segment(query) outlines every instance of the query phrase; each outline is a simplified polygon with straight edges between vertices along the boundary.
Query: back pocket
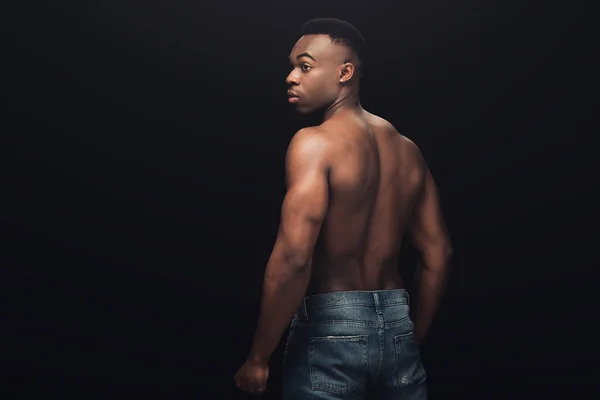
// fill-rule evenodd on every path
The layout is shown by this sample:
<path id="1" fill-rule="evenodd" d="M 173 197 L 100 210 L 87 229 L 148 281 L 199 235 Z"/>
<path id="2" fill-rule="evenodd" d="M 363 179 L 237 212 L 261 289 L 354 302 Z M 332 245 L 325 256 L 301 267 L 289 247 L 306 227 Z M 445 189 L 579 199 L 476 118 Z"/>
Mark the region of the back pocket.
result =
<path id="1" fill-rule="evenodd" d="M 395 365 L 393 373 L 393 385 L 397 387 L 402 387 L 421 383 L 426 380 L 426 373 L 422 364 L 419 350 L 412 332 L 407 333 L 394 336 L 395 354 Z"/>
<path id="2" fill-rule="evenodd" d="M 314 337 L 310 339 L 309 354 L 309 371 L 312 390 L 340 394 L 345 394 L 358 388 L 365 384 L 368 365 L 368 336 L 362 335 L 360 336 L 338 336 Z"/>

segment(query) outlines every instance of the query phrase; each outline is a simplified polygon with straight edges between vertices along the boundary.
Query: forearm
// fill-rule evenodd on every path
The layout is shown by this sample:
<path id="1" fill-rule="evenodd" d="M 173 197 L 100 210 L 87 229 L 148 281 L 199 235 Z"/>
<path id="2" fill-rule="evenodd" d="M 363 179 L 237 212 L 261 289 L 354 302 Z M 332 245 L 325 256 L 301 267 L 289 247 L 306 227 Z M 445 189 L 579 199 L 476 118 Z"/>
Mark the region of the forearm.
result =
<path id="1" fill-rule="evenodd" d="M 265 275 L 260 314 L 258 324 L 249 358 L 257 360 L 269 360 L 294 314 L 298 309 L 308 287 L 311 272 L 309 265 L 292 265 L 281 257 L 276 257 L 268 262 Z"/>
<path id="2" fill-rule="evenodd" d="M 446 259 L 437 261 L 437 265 L 427 264 L 425 259 L 420 269 L 418 288 L 414 333 L 416 339 L 419 343 L 423 341 L 434 319 L 446 286 L 447 270 Z"/>

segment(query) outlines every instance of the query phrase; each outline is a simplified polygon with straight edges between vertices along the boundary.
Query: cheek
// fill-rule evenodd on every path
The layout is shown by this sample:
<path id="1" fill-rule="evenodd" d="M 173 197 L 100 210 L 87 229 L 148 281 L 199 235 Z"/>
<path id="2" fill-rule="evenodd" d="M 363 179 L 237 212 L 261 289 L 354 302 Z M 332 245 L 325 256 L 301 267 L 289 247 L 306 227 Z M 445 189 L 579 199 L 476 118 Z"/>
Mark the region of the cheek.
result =
<path id="1" fill-rule="evenodd" d="M 317 92 L 321 93 L 321 94 L 325 95 L 335 89 L 336 85 L 335 79 L 333 75 L 327 71 L 319 71 L 319 73 L 316 73 L 309 79 L 310 83 L 310 87 Z"/>

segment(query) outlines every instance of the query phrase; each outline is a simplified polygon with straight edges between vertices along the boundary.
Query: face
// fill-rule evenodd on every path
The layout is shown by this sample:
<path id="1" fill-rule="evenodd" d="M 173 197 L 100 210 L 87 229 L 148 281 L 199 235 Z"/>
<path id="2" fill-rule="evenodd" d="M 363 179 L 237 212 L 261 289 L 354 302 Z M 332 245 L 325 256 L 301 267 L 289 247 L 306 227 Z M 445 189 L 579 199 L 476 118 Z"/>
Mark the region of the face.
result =
<path id="1" fill-rule="evenodd" d="M 328 35 L 307 35 L 300 38 L 292 50 L 289 58 L 293 68 L 286 80 L 289 89 L 288 94 L 290 103 L 294 104 L 299 112 L 308 113 L 327 108 L 339 97 L 344 84 L 353 74 L 353 64 L 345 63 L 348 59 L 348 50 L 342 46 L 333 43 Z"/>

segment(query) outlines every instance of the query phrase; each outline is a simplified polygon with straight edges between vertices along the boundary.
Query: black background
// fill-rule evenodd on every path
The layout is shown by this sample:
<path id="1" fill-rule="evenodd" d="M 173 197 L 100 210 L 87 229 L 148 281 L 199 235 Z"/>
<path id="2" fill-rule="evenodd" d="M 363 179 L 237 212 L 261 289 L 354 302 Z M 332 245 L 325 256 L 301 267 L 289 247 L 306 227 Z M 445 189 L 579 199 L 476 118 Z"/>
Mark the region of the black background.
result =
<path id="1" fill-rule="evenodd" d="M 2 398 L 109 398 L 120 395 L 156 398 L 245 399 L 234 389 L 233 376 L 247 354 L 257 318 L 263 272 L 275 238 L 283 195 L 284 155 L 290 136 L 306 123 L 289 108 L 285 97 L 288 56 L 305 19 L 329 15 L 354 22 L 368 41 L 369 65 L 362 87 L 362 106 L 387 119 L 420 146 L 438 183 L 456 254 L 448 294 L 422 354 L 428 371 L 431 399 L 594 398 L 591 386 L 597 373 L 597 355 L 592 345 L 598 283 L 594 205 L 598 205 L 595 148 L 586 138 L 598 132 L 594 60 L 598 52 L 592 11 L 577 3 L 442 1 L 315 2 L 111 1 L 14 7 L 3 14 L 4 39 L 3 141 L 1 265 Z M 268 398 L 278 399 L 281 346 L 274 356 Z M 415 252 L 407 246 L 401 266 L 411 289 Z"/>

